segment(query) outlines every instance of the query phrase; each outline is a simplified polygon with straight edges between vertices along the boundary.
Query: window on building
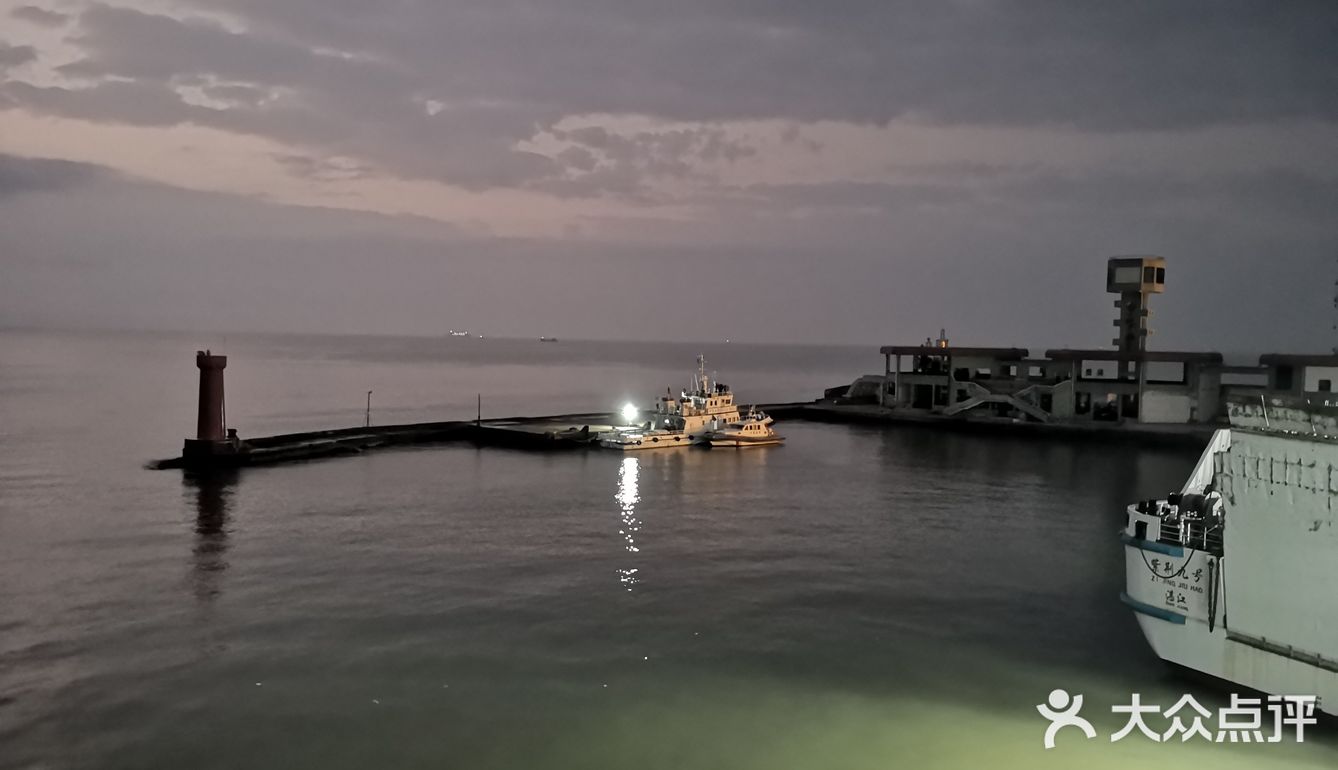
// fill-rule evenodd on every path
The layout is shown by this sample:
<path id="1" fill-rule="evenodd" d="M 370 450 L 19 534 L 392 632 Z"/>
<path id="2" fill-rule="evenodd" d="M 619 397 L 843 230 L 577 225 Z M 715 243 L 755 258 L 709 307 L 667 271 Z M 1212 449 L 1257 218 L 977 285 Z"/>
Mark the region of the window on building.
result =
<path id="1" fill-rule="evenodd" d="M 1321 392 L 1331 392 L 1331 379 L 1320 379 L 1318 383 L 1318 390 Z"/>
<path id="2" fill-rule="evenodd" d="M 1293 368 L 1288 365 L 1281 365 L 1276 368 L 1275 377 L 1275 388 L 1279 390 L 1290 390 L 1293 386 Z"/>

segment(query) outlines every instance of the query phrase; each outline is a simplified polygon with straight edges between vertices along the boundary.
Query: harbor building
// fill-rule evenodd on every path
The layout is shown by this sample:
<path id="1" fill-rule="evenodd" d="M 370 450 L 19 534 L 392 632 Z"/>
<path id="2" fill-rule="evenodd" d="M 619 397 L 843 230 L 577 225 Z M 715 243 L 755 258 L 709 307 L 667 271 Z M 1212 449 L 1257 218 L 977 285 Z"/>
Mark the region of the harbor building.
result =
<path id="1" fill-rule="evenodd" d="M 1137 420 L 1146 423 L 1216 422 L 1220 411 L 1222 355 L 1212 352 L 1139 351 L 1050 349 L 1042 358 L 1032 358 L 1024 348 L 888 346 L 879 349 L 885 360 L 884 386 L 879 392 L 879 405 L 948 417 L 958 415 L 1025 418 L 1040 422 Z"/>
<path id="2" fill-rule="evenodd" d="M 1209 351 L 1165 351 L 1149 349 L 1150 296 L 1166 291 L 1167 259 L 1157 256 L 1120 256 L 1107 260 L 1106 290 L 1115 296 L 1115 335 L 1110 349 L 1049 349 L 1035 358 L 1029 349 L 1018 347 L 953 347 L 945 332 L 918 345 L 890 345 L 879 348 L 885 365 L 882 375 L 866 375 L 847 388 L 827 393 L 836 404 L 875 404 L 892 414 L 915 418 L 958 418 L 1075 425 L 1098 423 L 1207 426 L 1226 421 L 1228 398 L 1285 396 L 1328 399 L 1338 383 L 1338 355 L 1264 354 L 1254 366 L 1227 365 L 1221 353 Z"/>

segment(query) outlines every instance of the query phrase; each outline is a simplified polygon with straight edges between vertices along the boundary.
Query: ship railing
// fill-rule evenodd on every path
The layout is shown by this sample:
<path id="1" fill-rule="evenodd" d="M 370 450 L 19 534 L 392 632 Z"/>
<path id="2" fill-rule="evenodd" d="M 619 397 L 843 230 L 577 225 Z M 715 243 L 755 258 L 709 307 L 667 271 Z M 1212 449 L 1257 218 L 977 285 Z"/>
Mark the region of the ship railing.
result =
<path id="1" fill-rule="evenodd" d="M 1173 514 L 1161 518 L 1159 537 L 1159 542 L 1205 551 L 1219 555 L 1223 553 L 1224 544 L 1223 535 L 1223 522 L 1217 518 L 1190 518 Z"/>

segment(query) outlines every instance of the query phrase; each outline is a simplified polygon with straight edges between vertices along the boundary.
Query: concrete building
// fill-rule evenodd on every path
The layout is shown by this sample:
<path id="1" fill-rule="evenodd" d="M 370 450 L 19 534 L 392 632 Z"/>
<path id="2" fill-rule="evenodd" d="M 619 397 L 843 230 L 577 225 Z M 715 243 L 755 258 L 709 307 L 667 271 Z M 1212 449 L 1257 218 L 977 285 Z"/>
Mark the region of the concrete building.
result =
<path id="1" fill-rule="evenodd" d="M 920 346 L 887 346 L 880 349 L 885 358 L 884 387 L 878 395 L 882 406 L 950 417 L 962 414 L 1043 422 L 1111 421 L 1132 420 L 1147 423 L 1214 422 L 1221 409 L 1220 354 L 1211 352 L 1140 351 L 1131 354 L 1116 350 L 1047 350 L 1044 358 L 1031 358 L 1027 348 L 938 347 Z"/>
<path id="2" fill-rule="evenodd" d="M 1118 330 L 1111 349 L 1051 349 L 1034 359 L 1028 349 L 1015 347 L 953 347 L 945 334 L 918 345 L 890 345 L 879 349 L 885 360 L 883 376 L 864 376 L 844 394 L 846 401 L 872 403 L 907 415 L 984 418 L 1045 423 L 1128 422 L 1163 425 L 1209 424 L 1225 421 L 1228 396 L 1329 398 L 1338 383 L 1338 355 L 1263 354 L 1257 366 L 1226 366 L 1220 352 L 1148 350 L 1149 296 L 1164 292 L 1167 260 L 1157 256 L 1113 257 L 1107 263 L 1107 291 L 1118 295 L 1114 324 Z"/>

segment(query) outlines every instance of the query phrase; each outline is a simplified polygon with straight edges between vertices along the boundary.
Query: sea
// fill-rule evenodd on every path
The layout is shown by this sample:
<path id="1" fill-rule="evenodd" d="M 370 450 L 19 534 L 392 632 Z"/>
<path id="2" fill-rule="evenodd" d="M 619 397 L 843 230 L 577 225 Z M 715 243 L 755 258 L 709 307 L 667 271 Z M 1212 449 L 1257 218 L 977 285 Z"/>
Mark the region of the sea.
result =
<path id="1" fill-rule="evenodd" d="M 0 330 L 0 768 L 418 768 L 725 769 L 1154 767 L 1331 768 L 1338 766 L 1338 737 L 1330 723 L 1263 745 L 1116 735 L 1128 719 L 1111 710 L 1138 698 L 1167 710 L 1187 695 L 1215 715 L 1229 692 L 1170 670 L 1152 655 L 1119 594 L 1125 580 L 1119 534 L 1126 503 L 1179 489 L 1198 449 L 943 432 L 932 428 L 778 422 L 785 446 L 741 451 L 683 449 L 627 454 L 603 450 L 545 453 L 447 443 L 204 476 L 147 468 L 153 460 L 175 456 L 195 427 L 196 349 L 226 354 L 227 423 L 243 437 L 358 425 L 616 410 L 686 386 L 699 353 L 743 403 L 808 400 L 883 366 L 875 347 L 516 340 L 512 339 Z M 1077 697 L 1096 737 L 1066 726 L 1047 750 L 1041 706 L 1057 688 Z M 1154 714 L 1148 723 L 1160 733 L 1172 722 Z"/>

